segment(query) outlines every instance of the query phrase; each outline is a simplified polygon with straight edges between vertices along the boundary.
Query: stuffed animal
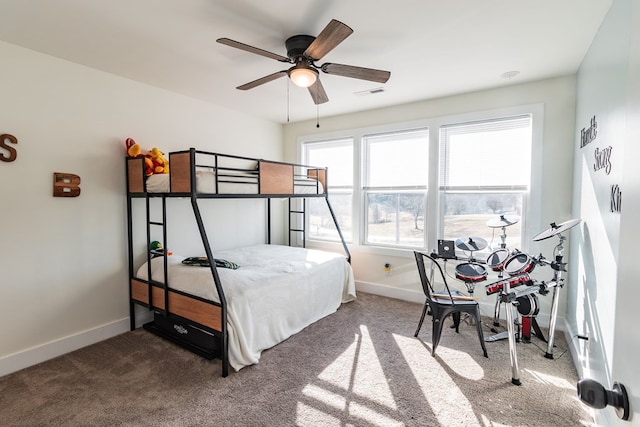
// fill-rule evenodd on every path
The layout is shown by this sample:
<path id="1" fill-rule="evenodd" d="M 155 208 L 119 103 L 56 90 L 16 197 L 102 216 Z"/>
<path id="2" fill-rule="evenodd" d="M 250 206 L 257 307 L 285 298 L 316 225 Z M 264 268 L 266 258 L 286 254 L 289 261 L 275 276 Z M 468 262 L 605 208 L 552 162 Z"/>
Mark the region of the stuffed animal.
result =
<path id="1" fill-rule="evenodd" d="M 169 174 L 169 164 L 168 160 L 164 157 L 164 153 L 161 152 L 158 148 L 154 147 L 149 152 L 149 157 L 151 158 L 153 166 L 153 174 Z"/>
<path id="2" fill-rule="evenodd" d="M 160 256 L 164 255 L 165 250 L 161 242 L 157 241 L 154 241 L 150 243 L 149 247 L 149 251 L 152 255 L 152 257 Z M 167 256 L 171 256 L 173 254 L 172 251 L 167 251 Z"/>
<path id="3" fill-rule="evenodd" d="M 148 176 L 152 175 L 154 172 L 154 164 L 152 159 L 147 155 L 142 154 L 142 150 L 139 144 L 137 144 L 133 138 L 127 138 L 125 141 L 126 150 L 129 157 L 145 157 L 145 175 Z"/>

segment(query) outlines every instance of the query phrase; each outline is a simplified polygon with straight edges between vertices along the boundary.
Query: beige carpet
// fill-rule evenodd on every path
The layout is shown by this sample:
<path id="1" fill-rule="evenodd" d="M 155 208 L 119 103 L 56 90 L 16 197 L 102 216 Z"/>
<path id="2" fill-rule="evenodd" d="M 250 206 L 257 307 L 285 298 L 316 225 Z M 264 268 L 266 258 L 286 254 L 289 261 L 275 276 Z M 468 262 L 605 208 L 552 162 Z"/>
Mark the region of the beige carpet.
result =
<path id="1" fill-rule="evenodd" d="M 143 330 L 128 333 L 13 374 L 0 378 L 0 426 L 13 426 L 308 426 L 593 426 L 591 411 L 576 398 L 576 372 L 562 334 L 556 334 L 555 360 L 544 359 L 545 344 L 535 338 L 531 344 L 518 344 L 521 386 L 512 385 L 507 340 L 488 343 L 489 359 L 483 357 L 474 327 L 463 324 L 459 335 L 446 326 L 435 359 L 430 354 L 431 321 L 429 316 L 418 339 L 412 337 L 421 311 L 421 305 L 360 293 L 357 301 L 345 305 L 336 313 L 318 322 L 281 344 L 263 353 L 260 363 L 221 378 L 219 361 L 207 361 Z"/>

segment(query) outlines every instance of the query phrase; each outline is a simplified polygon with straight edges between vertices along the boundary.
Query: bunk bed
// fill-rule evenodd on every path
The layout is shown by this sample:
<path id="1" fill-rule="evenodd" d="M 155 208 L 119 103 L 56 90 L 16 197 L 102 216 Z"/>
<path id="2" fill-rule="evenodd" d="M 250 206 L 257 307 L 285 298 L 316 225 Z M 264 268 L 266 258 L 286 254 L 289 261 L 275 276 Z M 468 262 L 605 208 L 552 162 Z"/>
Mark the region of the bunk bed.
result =
<path id="1" fill-rule="evenodd" d="M 191 149 L 169 153 L 170 174 L 145 176 L 144 158 L 126 158 L 130 309 L 131 329 L 136 329 L 135 306 L 142 306 L 153 311 L 153 321 L 143 324 L 144 328 L 208 359 L 220 358 L 222 362 L 222 376 L 227 377 L 229 365 L 236 370 L 258 362 L 261 353 L 318 320 L 336 311 L 341 304 L 355 299 L 355 287 L 349 251 L 328 198 L 326 168 L 243 157 Z M 213 253 L 200 210 L 201 199 L 263 198 L 267 200 L 267 236 L 265 244 Z M 134 219 L 132 204 L 134 199 L 145 199 L 146 239 L 150 244 L 153 226 L 159 227 L 165 242 L 167 237 L 166 202 L 168 198 L 189 199 L 205 253 L 200 260 L 206 268 L 187 265 L 185 256 L 145 250 L 145 262 L 134 256 Z M 291 202 L 317 196 L 324 199 L 339 235 L 345 254 L 306 249 L 304 220 L 292 222 L 291 213 L 304 214 L 304 204 Z M 271 245 L 271 199 L 289 199 L 289 246 Z M 161 198 L 161 221 L 152 220 L 150 199 Z M 302 234 L 301 246 L 291 246 L 291 232 Z"/>

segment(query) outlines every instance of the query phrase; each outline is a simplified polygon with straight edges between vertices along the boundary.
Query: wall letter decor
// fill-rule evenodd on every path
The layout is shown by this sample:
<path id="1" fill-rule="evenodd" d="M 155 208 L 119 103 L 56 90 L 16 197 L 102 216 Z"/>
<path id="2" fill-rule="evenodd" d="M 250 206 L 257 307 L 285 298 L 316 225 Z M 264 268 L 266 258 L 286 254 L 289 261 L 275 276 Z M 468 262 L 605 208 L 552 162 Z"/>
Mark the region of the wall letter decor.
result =
<path id="1" fill-rule="evenodd" d="M 612 148 L 613 147 L 609 146 L 602 149 L 596 146 L 594 153 L 594 172 L 597 172 L 599 170 L 604 169 L 607 175 L 609 175 L 611 171 L 611 160 Z"/>
<path id="2" fill-rule="evenodd" d="M 611 186 L 610 204 L 610 208 L 611 212 L 616 213 L 620 213 L 621 209 L 622 193 L 618 184 Z"/>
<path id="3" fill-rule="evenodd" d="M 17 157 L 17 153 L 16 149 L 12 146 L 7 144 L 11 143 L 15 144 L 19 143 L 16 137 L 12 135 L 8 134 L 2 134 L 0 137 L 0 161 L 7 162 L 11 162 L 15 161 Z M 8 155 L 2 151 L 2 150 L 6 150 L 8 153 Z"/>
<path id="4" fill-rule="evenodd" d="M 596 116 L 594 115 L 590 122 L 590 127 L 581 129 L 580 148 L 583 148 L 597 138 L 597 125 Z"/>
<path id="5" fill-rule="evenodd" d="M 54 172 L 53 177 L 53 197 L 76 197 L 80 195 L 81 190 L 79 186 L 81 181 L 80 177 L 74 174 L 62 173 Z"/>

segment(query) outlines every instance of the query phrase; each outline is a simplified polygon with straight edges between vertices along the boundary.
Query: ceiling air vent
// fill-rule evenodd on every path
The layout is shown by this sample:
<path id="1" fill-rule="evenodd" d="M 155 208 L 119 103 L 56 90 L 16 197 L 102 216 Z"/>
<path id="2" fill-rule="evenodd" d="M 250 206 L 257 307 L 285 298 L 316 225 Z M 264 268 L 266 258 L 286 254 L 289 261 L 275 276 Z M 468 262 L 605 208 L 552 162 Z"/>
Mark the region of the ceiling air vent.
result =
<path id="1" fill-rule="evenodd" d="M 385 90 L 383 87 L 379 87 L 377 88 L 371 89 L 353 93 L 357 96 L 365 96 L 382 93 L 386 91 Z"/>

